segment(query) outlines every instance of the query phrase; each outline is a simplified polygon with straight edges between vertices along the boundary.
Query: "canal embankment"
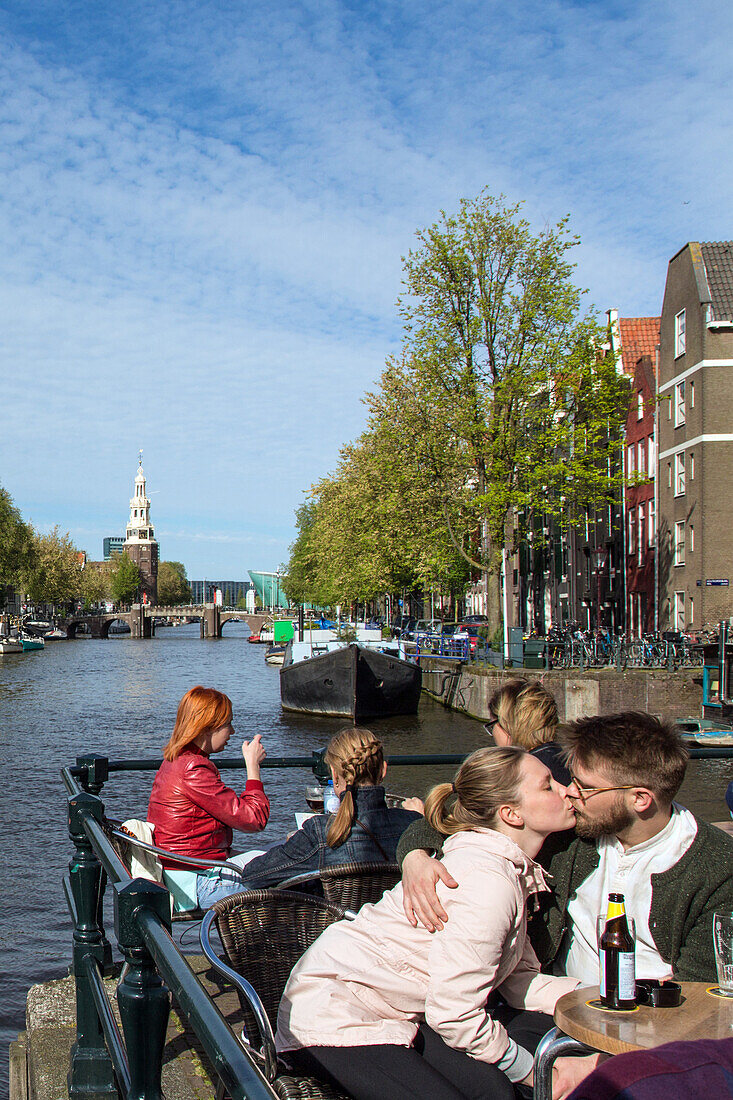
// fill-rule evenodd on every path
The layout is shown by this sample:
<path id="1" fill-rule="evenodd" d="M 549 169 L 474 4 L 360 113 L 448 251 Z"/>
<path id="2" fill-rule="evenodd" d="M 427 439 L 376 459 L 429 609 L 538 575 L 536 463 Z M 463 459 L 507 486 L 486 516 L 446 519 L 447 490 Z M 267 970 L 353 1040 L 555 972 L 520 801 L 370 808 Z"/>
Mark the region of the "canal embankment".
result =
<path id="1" fill-rule="evenodd" d="M 672 672 L 660 669 L 635 669 L 619 670 L 613 668 L 557 670 L 499 669 L 484 665 L 435 657 L 420 656 L 423 691 L 446 707 L 480 720 L 490 719 L 489 699 L 503 683 L 518 676 L 540 680 L 556 698 L 560 722 L 573 721 L 582 716 L 631 710 L 637 710 L 673 719 L 700 715 L 702 704 L 702 668 L 685 668 Z"/>

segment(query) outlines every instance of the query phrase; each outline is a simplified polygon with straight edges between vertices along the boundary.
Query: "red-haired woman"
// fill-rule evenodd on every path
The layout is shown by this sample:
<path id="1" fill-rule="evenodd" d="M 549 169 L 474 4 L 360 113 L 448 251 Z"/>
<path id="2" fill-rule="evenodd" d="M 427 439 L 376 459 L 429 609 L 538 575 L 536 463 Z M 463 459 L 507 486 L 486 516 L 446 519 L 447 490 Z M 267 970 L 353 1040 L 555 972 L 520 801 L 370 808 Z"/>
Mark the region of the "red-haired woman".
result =
<path id="1" fill-rule="evenodd" d="M 164 760 L 155 778 L 149 803 L 147 819 L 154 827 L 156 845 L 185 856 L 216 860 L 229 859 L 234 828 L 245 832 L 260 832 L 268 822 L 270 806 L 260 778 L 260 764 L 266 755 L 259 735 L 242 744 L 242 754 L 246 763 L 247 779 L 244 793 L 240 795 L 224 785 L 210 755 L 223 750 L 233 734 L 231 700 L 216 689 L 195 686 L 186 693 L 179 704 L 174 730 L 164 750 Z M 222 897 L 242 890 L 241 880 L 223 869 L 213 868 L 195 876 L 196 900 L 201 907 L 210 906 Z"/>

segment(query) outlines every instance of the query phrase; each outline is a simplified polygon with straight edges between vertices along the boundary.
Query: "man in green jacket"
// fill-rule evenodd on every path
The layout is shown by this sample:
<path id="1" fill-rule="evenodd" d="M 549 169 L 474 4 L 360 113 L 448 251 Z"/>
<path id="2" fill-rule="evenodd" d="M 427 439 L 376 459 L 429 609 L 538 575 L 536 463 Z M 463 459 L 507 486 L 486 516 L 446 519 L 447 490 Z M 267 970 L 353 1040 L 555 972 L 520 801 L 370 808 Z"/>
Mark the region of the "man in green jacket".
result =
<path id="1" fill-rule="evenodd" d="M 733 837 L 702 821 L 673 800 L 684 777 L 689 754 L 674 727 L 646 714 L 630 712 L 582 719 L 566 729 L 561 738 L 573 780 L 567 790 L 576 810 L 576 832 L 549 838 L 539 857 L 552 876 L 552 893 L 543 897 L 541 908 L 530 920 L 531 941 L 544 968 L 578 977 L 586 985 L 598 984 L 597 917 L 605 914 L 609 892 L 624 893 L 627 915 L 635 921 L 637 977 L 715 982 L 716 976 L 712 937 L 713 911 L 733 911 Z M 407 917 L 415 925 L 419 919 L 430 930 L 438 930 L 447 917 L 435 890 L 439 880 L 451 889 L 458 886 L 440 862 L 426 853 L 441 854 L 442 838 L 423 820 L 410 826 L 399 844 L 398 857 L 403 867 L 404 904 Z"/>

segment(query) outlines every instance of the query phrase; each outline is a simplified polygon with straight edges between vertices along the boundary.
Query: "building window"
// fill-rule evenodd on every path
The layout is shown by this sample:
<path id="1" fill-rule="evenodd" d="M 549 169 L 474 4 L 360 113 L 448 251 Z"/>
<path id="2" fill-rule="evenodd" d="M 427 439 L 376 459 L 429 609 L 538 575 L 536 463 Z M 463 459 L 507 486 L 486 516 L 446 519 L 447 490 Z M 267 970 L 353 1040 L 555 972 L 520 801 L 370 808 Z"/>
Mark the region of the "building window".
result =
<path id="1" fill-rule="evenodd" d="M 675 317 L 675 358 L 679 357 L 685 353 L 686 347 L 686 316 L 684 308 Z"/>
<path id="2" fill-rule="evenodd" d="M 690 597 L 689 602 L 689 625 L 692 626 L 694 625 L 694 601 L 692 597 Z"/>
<path id="3" fill-rule="evenodd" d="M 685 593 L 681 591 L 674 592 L 674 624 L 673 628 L 677 631 L 684 631 L 685 627 Z"/>
<path id="4" fill-rule="evenodd" d="M 683 451 L 674 455 L 674 461 L 675 470 L 674 479 L 674 496 L 680 496 L 685 494 L 685 455 Z"/>
<path id="5" fill-rule="evenodd" d="M 689 476 L 690 480 L 694 480 L 695 474 L 695 466 L 694 453 L 691 453 L 689 457 Z"/>
<path id="6" fill-rule="evenodd" d="M 694 525 L 691 524 L 689 530 L 689 548 L 690 552 L 694 552 Z"/>
<path id="7" fill-rule="evenodd" d="M 635 533 L 635 510 L 630 508 L 628 515 L 628 554 L 633 555 L 635 547 L 634 545 Z"/>
<path id="8" fill-rule="evenodd" d="M 695 403 L 695 389 L 694 380 L 690 380 L 689 385 L 689 399 L 690 407 L 694 409 Z"/>
<path id="9" fill-rule="evenodd" d="M 674 566 L 683 566 L 685 563 L 685 521 L 679 521 L 675 523 L 674 562 Z"/>
<path id="10" fill-rule="evenodd" d="M 630 477 L 634 474 L 634 448 L 633 444 L 628 446 L 627 451 L 627 476 Z"/>
<path id="11" fill-rule="evenodd" d="M 643 440 L 638 442 L 637 447 L 637 470 L 640 476 L 643 476 L 645 468 L 644 441 Z"/>
<path id="12" fill-rule="evenodd" d="M 642 421 L 644 413 L 644 404 L 643 395 L 641 389 L 637 393 L 637 419 Z"/>
<path id="13" fill-rule="evenodd" d="M 651 548 L 655 542 L 655 503 L 653 499 L 648 502 L 648 517 L 647 532 L 648 544 Z"/>
<path id="14" fill-rule="evenodd" d="M 641 565 L 643 560 L 645 543 L 644 538 L 644 531 L 645 511 L 642 505 L 638 510 L 637 553 L 638 551 L 638 564 Z"/>
<path id="15" fill-rule="evenodd" d="M 684 425 L 686 421 L 685 388 L 685 382 L 683 381 L 675 385 L 675 418 L 674 420 L 675 428 Z"/>
<path id="16" fill-rule="evenodd" d="M 672 484 L 672 469 L 671 462 L 667 462 L 668 482 L 668 488 L 671 488 Z"/>
<path id="17" fill-rule="evenodd" d="M 649 436 L 647 449 L 648 465 L 648 476 L 651 480 L 655 477 L 656 469 L 656 458 L 655 439 L 654 434 Z"/>

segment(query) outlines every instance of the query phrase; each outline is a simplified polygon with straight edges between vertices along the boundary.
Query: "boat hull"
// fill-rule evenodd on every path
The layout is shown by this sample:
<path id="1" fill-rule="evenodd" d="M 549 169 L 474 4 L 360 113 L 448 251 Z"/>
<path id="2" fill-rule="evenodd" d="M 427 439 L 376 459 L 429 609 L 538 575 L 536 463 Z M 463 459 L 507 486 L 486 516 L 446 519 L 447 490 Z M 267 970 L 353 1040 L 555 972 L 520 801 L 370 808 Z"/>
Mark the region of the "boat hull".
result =
<path id="1" fill-rule="evenodd" d="M 421 689 L 421 672 L 419 666 L 395 656 L 354 644 L 292 663 L 287 655 L 280 673 L 281 703 L 285 710 L 324 716 L 350 718 L 356 722 L 376 718 L 417 713 Z"/>
<path id="2" fill-rule="evenodd" d="M 18 640 L 5 637 L 5 638 L 0 639 L 0 654 L 7 655 L 24 652 L 22 643 Z"/>
<path id="3" fill-rule="evenodd" d="M 24 652 L 27 651 L 42 650 L 46 647 L 43 638 L 35 637 L 24 637 L 22 640 L 22 647 Z"/>

